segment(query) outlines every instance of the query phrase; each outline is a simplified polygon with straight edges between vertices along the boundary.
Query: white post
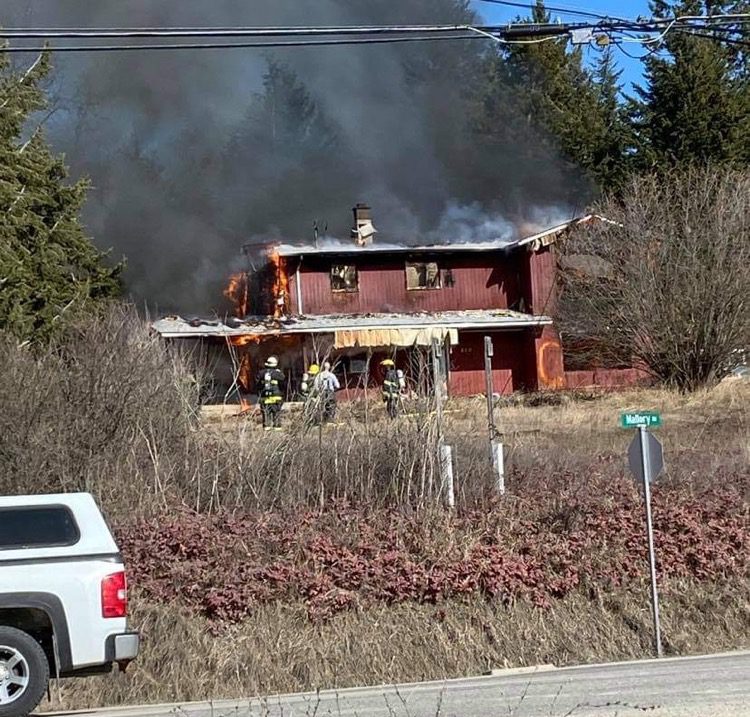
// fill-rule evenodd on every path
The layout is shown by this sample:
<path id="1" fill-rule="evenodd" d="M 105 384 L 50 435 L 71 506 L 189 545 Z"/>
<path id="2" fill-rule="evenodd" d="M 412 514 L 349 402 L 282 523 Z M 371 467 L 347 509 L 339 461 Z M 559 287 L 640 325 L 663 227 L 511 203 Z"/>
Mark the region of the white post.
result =
<path id="1" fill-rule="evenodd" d="M 496 485 L 498 494 L 504 496 L 505 492 L 504 455 L 504 445 L 500 442 L 493 442 L 493 466 L 497 475 L 497 481 Z"/>
<path id="2" fill-rule="evenodd" d="M 446 499 L 448 507 L 452 509 L 455 505 L 454 481 L 452 457 L 452 449 L 450 445 L 441 444 L 440 449 L 440 466 L 443 484 L 446 488 Z"/>
<path id="3" fill-rule="evenodd" d="M 654 628 L 654 639 L 656 656 L 661 659 L 663 652 L 660 630 L 660 622 L 659 599 L 658 594 L 655 551 L 652 518 L 650 484 L 652 480 L 648 434 L 645 426 L 641 425 L 638 430 L 640 443 L 643 478 L 644 497 L 647 527 L 647 534 L 651 585 L 652 613 Z"/>

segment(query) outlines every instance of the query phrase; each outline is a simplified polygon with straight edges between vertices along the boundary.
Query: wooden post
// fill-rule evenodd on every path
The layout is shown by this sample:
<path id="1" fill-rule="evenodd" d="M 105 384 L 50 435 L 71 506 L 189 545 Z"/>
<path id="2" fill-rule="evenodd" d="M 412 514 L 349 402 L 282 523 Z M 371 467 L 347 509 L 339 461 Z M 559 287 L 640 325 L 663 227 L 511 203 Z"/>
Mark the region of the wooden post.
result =
<path id="1" fill-rule="evenodd" d="M 440 363 L 440 346 L 438 340 L 433 338 L 432 343 L 433 377 L 434 389 L 434 394 L 436 405 L 436 417 L 438 436 L 438 444 L 441 445 L 443 440 L 443 398 L 442 373 Z"/>
<path id="2" fill-rule="evenodd" d="M 493 443 L 496 437 L 496 430 L 494 418 L 493 388 L 492 367 L 492 358 L 494 354 L 492 339 L 490 336 L 484 336 L 484 353 L 486 394 L 488 418 L 489 447 L 490 451 L 490 458 L 494 463 L 494 452 Z"/>

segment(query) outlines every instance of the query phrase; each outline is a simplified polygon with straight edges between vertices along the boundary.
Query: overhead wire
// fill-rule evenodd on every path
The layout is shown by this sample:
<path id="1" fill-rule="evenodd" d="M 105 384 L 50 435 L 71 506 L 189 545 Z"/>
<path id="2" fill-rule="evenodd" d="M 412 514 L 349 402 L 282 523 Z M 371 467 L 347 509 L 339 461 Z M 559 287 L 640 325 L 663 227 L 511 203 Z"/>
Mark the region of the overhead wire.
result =
<path id="1" fill-rule="evenodd" d="M 481 35 L 473 34 L 452 36 L 429 36 L 387 37 L 339 39 L 274 41 L 185 43 L 168 43 L 127 45 L 123 44 L 103 45 L 20 46 L 10 46 L 0 47 L 0 53 L 20 53 L 52 51 L 57 52 L 113 52 L 175 50 L 198 50 L 299 47 L 320 46 L 342 46 L 412 42 L 428 42 L 459 40 L 473 40 L 480 39 Z"/>
<path id="2" fill-rule="evenodd" d="M 62 52 L 116 52 L 121 51 L 271 48 L 419 42 L 474 39 L 485 37 L 505 45 L 533 45 L 551 41 L 577 30 L 591 30 L 593 40 L 597 34 L 605 34 L 622 49 L 622 43 L 640 44 L 645 47 L 658 46 L 671 31 L 680 31 L 695 34 L 703 31 L 728 33 L 739 32 L 750 20 L 750 12 L 716 15 L 689 15 L 638 21 L 610 18 L 602 14 L 584 12 L 600 21 L 596 24 L 576 23 L 514 23 L 506 25 L 441 25 L 347 26 L 231 27 L 51 28 L 0 28 L 0 38 L 11 41 L 38 39 L 51 40 L 129 40 L 202 38 L 200 42 L 179 42 L 58 45 L 42 47 L 16 46 L 0 46 L 0 52 L 36 52 L 46 49 Z M 534 7 L 525 3 L 502 0 L 482 0 L 511 6 Z M 656 37 L 636 37 L 631 34 L 659 32 Z M 550 9 L 569 10 L 558 6 L 546 6 Z M 215 38 L 235 39 L 218 43 Z M 616 34 L 624 35 L 615 41 Z M 732 40 L 742 44 L 744 40 Z"/>
<path id="3" fill-rule="evenodd" d="M 628 20 L 623 18 L 594 12 L 589 10 L 582 10 L 550 5 L 545 3 L 544 8 L 546 10 L 574 16 L 594 18 L 601 20 L 611 20 L 611 19 L 628 22 Z M 531 3 L 525 3 L 508 0 L 478 0 L 481 2 L 525 9 L 530 10 L 534 10 L 537 6 Z"/>

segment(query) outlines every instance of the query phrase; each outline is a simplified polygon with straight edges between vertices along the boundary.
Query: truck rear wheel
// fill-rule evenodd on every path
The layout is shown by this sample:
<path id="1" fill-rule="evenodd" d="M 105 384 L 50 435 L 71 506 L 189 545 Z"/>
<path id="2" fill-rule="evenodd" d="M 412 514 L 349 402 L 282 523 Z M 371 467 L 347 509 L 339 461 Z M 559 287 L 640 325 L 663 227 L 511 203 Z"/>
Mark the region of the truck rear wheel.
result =
<path id="1" fill-rule="evenodd" d="M 36 708 L 46 692 L 49 680 L 49 664 L 44 651 L 37 641 L 25 632 L 11 627 L 0 626 L 0 717 L 23 717 Z"/>

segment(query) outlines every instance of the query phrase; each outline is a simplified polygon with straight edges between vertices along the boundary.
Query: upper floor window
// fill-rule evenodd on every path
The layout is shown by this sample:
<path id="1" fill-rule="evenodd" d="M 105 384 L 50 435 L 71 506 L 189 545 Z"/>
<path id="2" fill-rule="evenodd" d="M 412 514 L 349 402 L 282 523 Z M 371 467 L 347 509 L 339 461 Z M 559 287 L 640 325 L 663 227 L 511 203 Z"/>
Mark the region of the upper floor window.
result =
<path id="1" fill-rule="evenodd" d="M 441 276 L 437 262 L 406 262 L 406 280 L 407 290 L 433 289 L 437 289 L 441 288 Z"/>
<path id="2" fill-rule="evenodd" d="M 358 274 L 356 266 L 350 265 L 333 265 L 331 268 L 331 289 L 335 292 L 358 292 Z"/>

